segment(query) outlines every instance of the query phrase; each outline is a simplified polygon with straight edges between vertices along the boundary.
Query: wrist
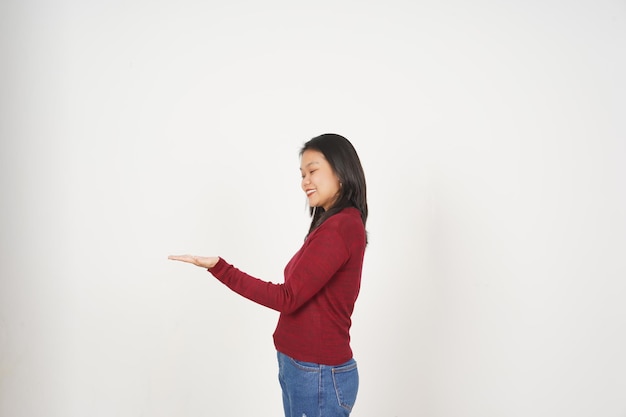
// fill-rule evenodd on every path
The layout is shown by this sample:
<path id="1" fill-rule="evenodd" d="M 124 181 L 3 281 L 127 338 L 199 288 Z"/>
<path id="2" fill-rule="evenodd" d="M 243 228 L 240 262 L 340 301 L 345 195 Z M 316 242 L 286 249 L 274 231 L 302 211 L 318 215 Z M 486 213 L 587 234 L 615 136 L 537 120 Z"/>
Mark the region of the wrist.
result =
<path id="1" fill-rule="evenodd" d="M 218 257 L 210 257 L 209 260 L 206 265 L 209 270 L 214 267 L 218 263 L 220 258 Z"/>

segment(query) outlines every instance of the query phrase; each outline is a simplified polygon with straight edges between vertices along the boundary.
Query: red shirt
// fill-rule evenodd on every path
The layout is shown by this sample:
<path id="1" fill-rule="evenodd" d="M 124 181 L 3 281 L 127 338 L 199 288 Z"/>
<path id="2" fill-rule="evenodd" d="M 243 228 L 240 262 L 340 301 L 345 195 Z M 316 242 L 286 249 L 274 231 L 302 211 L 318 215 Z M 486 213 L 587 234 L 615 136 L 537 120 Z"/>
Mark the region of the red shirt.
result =
<path id="1" fill-rule="evenodd" d="M 281 313 L 274 335 L 274 342 L 277 350 L 298 360 L 329 365 L 341 364 L 352 358 L 350 339 L 351 315 L 359 292 L 364 253 L 366 243 L 365 230 L 359 211 L 354 208 L 347 208 L 329 218 L 307 237 L 303 245 L 284 268 L 284 284 L 276 284 L 255 278 L 239 270 L 220 258 L 217 264 L 209 270 L 215 277 L 234 291 L 251 300 Z"/>

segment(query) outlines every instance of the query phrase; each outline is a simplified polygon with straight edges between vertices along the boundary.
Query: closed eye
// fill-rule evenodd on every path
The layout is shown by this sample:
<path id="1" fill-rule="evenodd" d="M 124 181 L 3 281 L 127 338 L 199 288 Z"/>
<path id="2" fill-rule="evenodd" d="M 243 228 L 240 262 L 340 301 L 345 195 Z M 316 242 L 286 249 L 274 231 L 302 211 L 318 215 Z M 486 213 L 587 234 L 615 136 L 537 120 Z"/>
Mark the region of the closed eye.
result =
<path id="1" fill-rule="evenodd" d="M 309 171 L 309 175 L 311 175 L 318 170 L 317 169 Z M 305 177 L 305 175 L 303 174 L 301 174 L 301 178 L 304 179 Z"/>

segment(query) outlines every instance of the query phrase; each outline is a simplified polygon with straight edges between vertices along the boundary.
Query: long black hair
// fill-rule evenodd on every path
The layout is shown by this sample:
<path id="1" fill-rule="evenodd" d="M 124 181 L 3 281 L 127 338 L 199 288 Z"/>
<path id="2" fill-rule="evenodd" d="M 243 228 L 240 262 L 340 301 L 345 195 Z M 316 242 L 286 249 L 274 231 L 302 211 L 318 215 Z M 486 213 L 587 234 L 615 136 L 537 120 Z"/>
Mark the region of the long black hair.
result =
<path id="1" fill-rule="evenodd" d="M 368 215 L 366 184 L 364 172 L 358 155 L 355 149 L 348 139 L 338 134 L 328 133 L 316 137 L 305 143 L 300 152 L 300 157 L 307 150 L 314 150 L 322 153 L 341 183 L 339 193 L 333 205 L 326 211 L 321 207 L 310 207 L 310 214 L 312 219 L 308 235 L 331 216 L 348 207 L 353 207 L 359 210 L 363 224 L 365 227 Z"/>

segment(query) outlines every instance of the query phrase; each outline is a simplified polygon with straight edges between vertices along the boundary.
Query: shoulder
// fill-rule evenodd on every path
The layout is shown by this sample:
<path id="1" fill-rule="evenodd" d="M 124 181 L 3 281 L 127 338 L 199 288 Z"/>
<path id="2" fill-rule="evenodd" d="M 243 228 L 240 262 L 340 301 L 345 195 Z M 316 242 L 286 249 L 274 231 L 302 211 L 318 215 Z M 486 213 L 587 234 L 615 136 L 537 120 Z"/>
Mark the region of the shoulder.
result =
<path id="1" fill-rule="evenodd" d="M 336 248 L 342 247 L 346 249 L 347 253 L 352 253 L 363 250 L 366 244 L 366 234 L 359 210 L 355 208 L 346 208 L 330 217 L 325 221 L 307 237 L 305 245 L 311 245 L 315 242 L 320 243 L 326 246 L 330 245 Z"/>
<path id="2" fill-rule="evenodd" d="M 343 235 L 347 233 L 352 234 L 362 232 L 363 234 L 365 229 L 364 227 L 359 210 L 352 207 L 344 209 L 328 218 L 320 227 L 320 229 L 324 228 L 328 230 L 333 230 Z"/>

